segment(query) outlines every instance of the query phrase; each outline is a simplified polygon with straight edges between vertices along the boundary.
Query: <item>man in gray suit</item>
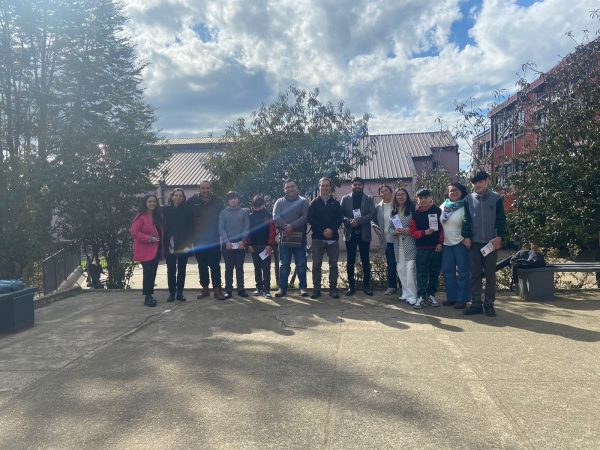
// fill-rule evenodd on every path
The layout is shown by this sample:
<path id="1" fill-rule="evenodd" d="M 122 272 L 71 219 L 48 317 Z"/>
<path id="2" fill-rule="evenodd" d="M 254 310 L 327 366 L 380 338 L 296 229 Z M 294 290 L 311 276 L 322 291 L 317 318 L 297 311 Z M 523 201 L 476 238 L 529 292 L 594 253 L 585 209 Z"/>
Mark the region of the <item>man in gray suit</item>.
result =
<path id="1" fill-rule="evenodd" d="M 375 207 L 373 198 L 363 193 L 364 185 L 364 180 L 359 177 L 355 177 L 352 181 L 352 193 L 342 197 L 341 203 L 343 214 L 345 242 L 347 253 L 347 264 L 348 288 L 345 295 L 353 295 L 355 292 L 355 269 L 356 251 L 358 246 L 363 270 L 364 292 L 368 295 L 374 295 L 371 286 L 371 274 L 369 256 L 369 251 L 371 239 L 371 221 L 374 217 L 375 213 Z"/>

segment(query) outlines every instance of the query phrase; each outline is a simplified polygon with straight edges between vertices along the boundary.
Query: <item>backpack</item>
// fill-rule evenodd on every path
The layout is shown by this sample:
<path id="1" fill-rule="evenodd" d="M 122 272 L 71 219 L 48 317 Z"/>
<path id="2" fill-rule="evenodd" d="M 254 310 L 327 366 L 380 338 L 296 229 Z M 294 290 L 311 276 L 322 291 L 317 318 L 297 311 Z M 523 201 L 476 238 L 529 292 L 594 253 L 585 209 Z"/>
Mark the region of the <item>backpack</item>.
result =
<path id="1" fill-rule="evenodd" d="M 542 267 L 546 266 L 544 255 L 538 252 L 533 251 L 529 250 L 521 250 L 516 253 L 510 260 L 510 265 L 512 269 L 512 273 L 511 290 L 512 286 L 518 284 L 518 268 L 535 268 Z"/>
<path id="2" fill-rule="evenodd" d="M 538 252 L 527 250 L 521 250 L 514 255 L 510 260 L 510 264 L 512 267 L 525 268 L 533 268 L 542 267 L 546 266 L 544 255 Z"/>

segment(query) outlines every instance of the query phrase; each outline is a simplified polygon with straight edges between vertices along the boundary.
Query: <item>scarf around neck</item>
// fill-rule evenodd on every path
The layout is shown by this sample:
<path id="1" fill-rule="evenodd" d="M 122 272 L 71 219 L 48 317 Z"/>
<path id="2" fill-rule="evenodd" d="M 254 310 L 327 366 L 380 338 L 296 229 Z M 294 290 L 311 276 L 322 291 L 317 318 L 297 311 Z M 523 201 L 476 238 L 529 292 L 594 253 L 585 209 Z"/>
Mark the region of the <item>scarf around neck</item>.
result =
<path id="1" fill-rule="evenodd" d="M 441 222 L 446 222 L 454 212 L 462 207 L 464 203 L 464 199 L 459 200 L 455 202 L 449 201 L 451 200 L 447 198 L 442 206 L 442 213 L 440 217 Z"/>

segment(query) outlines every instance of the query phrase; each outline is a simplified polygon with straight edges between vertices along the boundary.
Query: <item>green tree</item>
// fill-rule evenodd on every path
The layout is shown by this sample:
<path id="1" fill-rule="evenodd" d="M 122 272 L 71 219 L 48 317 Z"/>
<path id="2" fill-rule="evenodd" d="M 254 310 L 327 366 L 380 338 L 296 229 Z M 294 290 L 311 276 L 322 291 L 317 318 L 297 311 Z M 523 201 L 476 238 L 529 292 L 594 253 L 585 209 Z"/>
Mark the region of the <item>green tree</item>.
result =
<path id="1" fill-rule="evenodd" d="M 453 181 L 457 181 L 463 184 L 468 188 L 470 186 L 468 173 L 462 170 L 454 177 L 443 167 L 433 169 L 430 163 L 417 176 L 415 184 L 415 190 L 426 188 L 431 191 L 435 204 L 439 206 L 443 202 L 446 197 L 448 184 Z"/>
<path id="2" fill-rule="evenodd" d="M 107 0 L 38 0 L 27 2 L 0 0 L 0 21 L 3 51 L 2 70 L 2 107 L 0 114 L 3 151 L 2 170 L 9 174 L 7 196 L 0 193 L 1 201 L 13 207 L 9 217 L 19 217 L 23 233 L 42 234 L 38 241 L 49 243 L 51 233 L 85 246 L 95 257 L 102 251 L 108 262 L 109 287 L 123 287 L 130 262 L 130 239 L 128 230 L 139 194 L 152 188 L 148 176 L 167 155 L 165 148 L 153 145 L 157 138 L 152 128 L 155 119 L 152 109 L 144 103 L 140 86 L 143 64 L 136 60 L 133 44 L 123 31 L 127 19 L 122 15 L 122 2 Z M 26 265 L 39 258 L 41 251 L 26 254 L 23 261 Z M 13 253 L 18 253 L 19 241 L 5 243 L 6 247 L 16 249 Z M 9 267 L 14 258 L 10 256 L 1 262 L 3 267 Z M 29 194 L 25 209 L 20 197 Z M 54 228 L 49 227 L 54 214 Z M 40 216 L 38 221 L 28 220 Z"/>
<path id="3" fill-rule="evenodd" d="M 543 91 L 533 90 L 524 82 L 519 93 L 520 107 L 526 113 L 527 129 L 537 130 L 537 140 L 529 139 L 530 153 L 519 158 L 519 165 L 524 168 L 512 177 L 515 199 L 510 216 L 515 230 L 523 239 L 547 246 L 563 247 L 568 244 L 588 245 L 597 240 L 600 227 L 600 125 L 598 113 L 600 109 L 600 39 L 580 45 L 549 73 L 543 74 Z"/>
<path id="4" fill-rule="evenodd" d="M 211 158 L 207 164 L 216 178 L 215 189 L 220 194 L 234 186 L 246 200 L 257 192 L 274 197 L 281 195 L 283 181 L 290 177 L 296 180 L 302 192 L 315 190 L 319 177 L 330 176 L 337 184 L 357 166 L 365 163 L 373 154 L 373 143 L 365 144 L 368 133 L 368 114 L 357 120 L 341 101 L 336 105 L 320 102 L 318 90 L 308 91 L 292 87 L 279 95 L 273 103 L 261 106 L 259 110 L 253 113 L 249 123 L 244 119 L 239 119 L 226 130 L 225 139 L 231 143 L 225 153 Z"/>
<path id="5" fill-rule="evenodd" d="M 64 67 L 63 62 L 68 56 L 66 16 L 59 13 L 65 6 L 64 2 L 0 0 L 0 215 L 0 277 L 20 277 L 32 261 L 39 259 L 49 250 L 51 242 L 50 224 L 53 204 L 48 183 L 53 179 L 51 161 L 57 150 L 56 142 L 52 137 L 60 118 L 56 110 L 56 99 L 55 82 Z"/>

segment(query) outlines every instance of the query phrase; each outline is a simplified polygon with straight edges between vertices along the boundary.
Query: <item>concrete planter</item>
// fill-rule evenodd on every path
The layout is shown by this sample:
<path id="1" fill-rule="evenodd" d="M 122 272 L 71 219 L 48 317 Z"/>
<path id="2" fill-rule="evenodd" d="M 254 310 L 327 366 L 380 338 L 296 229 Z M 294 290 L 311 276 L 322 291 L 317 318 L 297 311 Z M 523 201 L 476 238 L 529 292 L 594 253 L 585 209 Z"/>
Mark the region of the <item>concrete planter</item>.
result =
<path id="1" fill-rule="evenodd" d="M 4 294 L 0 294 L 0 333 L 11 333 L 23 330 L 34 326 L 34 305 L 33 298 L 36 288 L 27 288 Z"/>

